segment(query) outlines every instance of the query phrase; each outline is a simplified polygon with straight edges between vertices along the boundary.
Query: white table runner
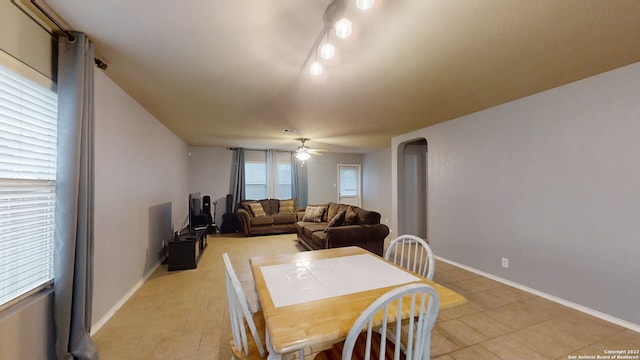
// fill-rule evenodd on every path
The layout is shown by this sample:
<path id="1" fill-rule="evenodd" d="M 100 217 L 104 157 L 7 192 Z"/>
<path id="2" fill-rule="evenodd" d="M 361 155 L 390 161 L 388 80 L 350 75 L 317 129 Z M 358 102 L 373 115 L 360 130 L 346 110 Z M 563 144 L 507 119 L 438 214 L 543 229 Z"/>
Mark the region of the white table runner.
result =
<path id="1" fill-rule="evenodd" d="M 344 295 L 364 291 L 407 283 L 420 280 L 420 278 L 398 268 L 377 257 L 367 254 L 356 255 L 278 265 L 264 266 L 260 268 L 275 307 L 279 307 Z"/>

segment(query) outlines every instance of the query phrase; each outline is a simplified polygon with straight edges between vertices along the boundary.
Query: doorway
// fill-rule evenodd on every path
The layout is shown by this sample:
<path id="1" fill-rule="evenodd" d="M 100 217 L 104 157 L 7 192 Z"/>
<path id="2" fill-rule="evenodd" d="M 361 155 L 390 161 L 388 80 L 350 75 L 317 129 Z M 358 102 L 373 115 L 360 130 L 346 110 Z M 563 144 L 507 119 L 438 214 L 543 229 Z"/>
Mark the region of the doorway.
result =
<path id="1" fill-rule="evenodd" d="M 351 205 L 359 207 L 361 206 L 361 165 L 357 164 L 338 164 L 338 203 Z"/>
<path id="2" fill-rule="evenodd" d="M 427 187 L 427 142 L 425 138 L 406 142 L 400 145 L 398 151 L 398 206 L 398 228 L 399 234 L 411 234 L 427 240 L 428 230 Z"/>

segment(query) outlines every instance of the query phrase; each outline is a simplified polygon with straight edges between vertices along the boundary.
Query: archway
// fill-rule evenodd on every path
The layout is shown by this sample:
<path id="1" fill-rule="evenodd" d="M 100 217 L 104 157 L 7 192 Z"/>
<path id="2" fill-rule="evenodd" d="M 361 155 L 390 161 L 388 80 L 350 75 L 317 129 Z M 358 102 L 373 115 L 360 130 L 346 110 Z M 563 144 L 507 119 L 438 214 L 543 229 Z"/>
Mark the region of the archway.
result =
<path id="1" fill-rule="evenodd" d="M 427 143 L 426 139 L 422 138 L 400 144 L 398 150 L 398 212 L 398 228 L 399 234 L 411 234 L 426 239 L 428 234 L 427 207 Z"/>

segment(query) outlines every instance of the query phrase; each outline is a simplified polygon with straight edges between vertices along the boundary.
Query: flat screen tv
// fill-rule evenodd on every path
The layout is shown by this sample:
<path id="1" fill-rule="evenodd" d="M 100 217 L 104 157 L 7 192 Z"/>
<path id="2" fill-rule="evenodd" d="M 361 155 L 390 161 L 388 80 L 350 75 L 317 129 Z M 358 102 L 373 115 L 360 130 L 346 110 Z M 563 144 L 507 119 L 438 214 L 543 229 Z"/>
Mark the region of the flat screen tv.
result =
<path id="1" fill-rule="evenodd" d="M 204 229 L 207 227 L 207 223 L 206 216 L 202 210 L 202 202 L 201 195 L 198 191 L 194 193 L 190 193 L 188 199 L 189 205 L 188 226 L 189 232 L 193 232 L 197 230 Z"/>

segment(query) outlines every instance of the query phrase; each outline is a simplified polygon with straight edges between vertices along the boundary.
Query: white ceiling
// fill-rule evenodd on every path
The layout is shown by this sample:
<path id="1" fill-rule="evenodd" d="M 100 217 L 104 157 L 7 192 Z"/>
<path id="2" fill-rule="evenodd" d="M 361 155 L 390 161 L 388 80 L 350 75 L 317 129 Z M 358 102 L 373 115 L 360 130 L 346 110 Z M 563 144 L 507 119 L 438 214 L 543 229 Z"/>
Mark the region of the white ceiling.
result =
<path id="1" fill-rule="evenodd" d="M 374 8 L 365 13 L 355 8 L 355 0 L 350 1 L 344 14 L 352 20 L 357 34 L 350 40 L 337 42 L 340 63 L 326 67 L 325 81 L 314 80 L 302 66 L 323 24 L 322 16 L 330 0 L 219 0 L 213 1 L 137 0 L 84 1 L 68 0 L 49 0 L 45 2 L 73 29 L 87 33 L 96 44 L 97 55 L 108 64 L 107 75 L 189 145 L 204 146 L 295 149 L 294 137 L 310 138 L 309 146 L 343 152 L 363 152 L 390 146 L 390 137 L 480 110 L 640 61 L 640 0 L 378 0 Z M 282 128 L 300 129 L 298 134 L 282 134 Z"/>

